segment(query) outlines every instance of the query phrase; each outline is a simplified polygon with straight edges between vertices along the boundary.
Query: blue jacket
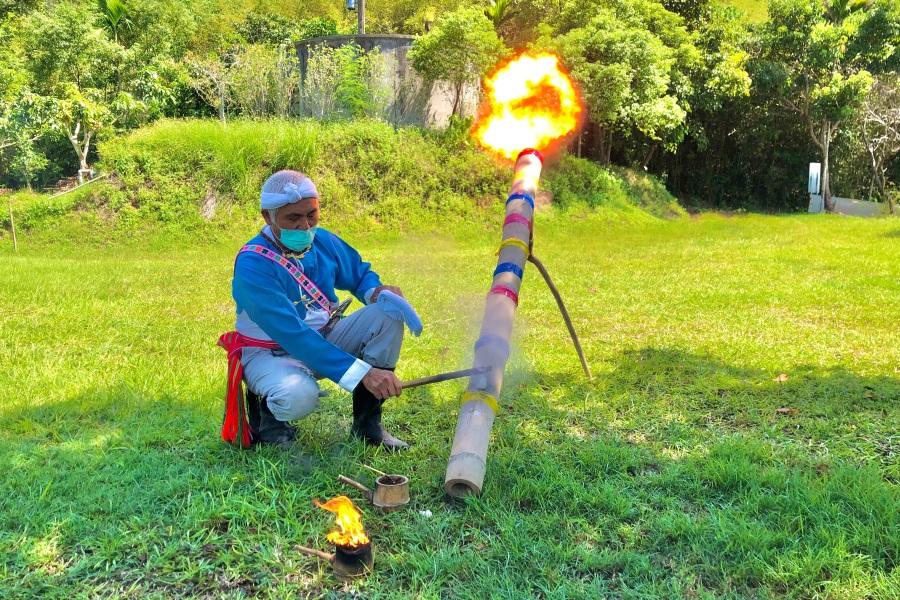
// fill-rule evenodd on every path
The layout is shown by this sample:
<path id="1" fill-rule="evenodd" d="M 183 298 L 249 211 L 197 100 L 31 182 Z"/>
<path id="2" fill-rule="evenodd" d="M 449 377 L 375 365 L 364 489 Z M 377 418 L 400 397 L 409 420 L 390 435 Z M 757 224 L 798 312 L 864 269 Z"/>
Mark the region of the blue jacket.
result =
<path id="1" fill-rule="evenodd" d="M 266 258 L 253 252 L 238 253 L 235 263 L 232 291 L 238 316 L 238 330 L 252 337 L 273 339 L 290 355 L 308 366 L 315 373 L 325 377 L 351 391 L 371 366 L 327 341 L 304 322 L 307 310 L 305 304 L 309 299 L 286 269 Z M 337 302 L 336 289 L 348 291 L 365 305 L 367 292 L 381 285 L 380 279 L 369 263 L 362 260 L 359 253 L 336 235 L 322 228 L 317 228 L 311 251 L 301 259 L 292 259 L 332 302 Z M 281 252 L 260 233 L 248 242 Z"/>

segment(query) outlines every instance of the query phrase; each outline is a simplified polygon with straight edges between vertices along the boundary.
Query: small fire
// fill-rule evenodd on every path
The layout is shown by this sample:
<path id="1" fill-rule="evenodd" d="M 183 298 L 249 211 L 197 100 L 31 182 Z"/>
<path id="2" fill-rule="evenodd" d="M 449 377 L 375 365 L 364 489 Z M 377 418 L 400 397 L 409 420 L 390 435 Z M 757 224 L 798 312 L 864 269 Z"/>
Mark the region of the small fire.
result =
<path id="1" fill-rule="evenodd" d="M 345 496 L 339 496 L 322 503 L 317 500 L 313 501 L 316 506 L 334 513 L 337 529 L 330 532 L 326 536 L 329 541 L 339 546 L 356 548 L 370 542 L 363 528 L 361 517 L 361 512 L 357 509 L 349 498 Z"/>
<path id="2" fill-rule="evenodd" d="M 471 132 L 473 137 L 485 148 L 511 160 L 523 149 L 534 148 L 545 152 L 579 127 L 583 109 L 581 99 L 568 74 L 560 64 L 557 56 L 550 53 L 526 53 L 505 64 L 485 80 L 485 102 Z"/>

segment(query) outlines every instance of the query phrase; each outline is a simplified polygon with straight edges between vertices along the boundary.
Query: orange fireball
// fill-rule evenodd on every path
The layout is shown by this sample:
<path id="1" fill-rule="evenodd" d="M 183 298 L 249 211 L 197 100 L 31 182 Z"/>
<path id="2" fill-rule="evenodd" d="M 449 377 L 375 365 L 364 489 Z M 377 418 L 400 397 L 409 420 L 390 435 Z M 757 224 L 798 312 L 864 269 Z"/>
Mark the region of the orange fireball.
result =
<path id="1" fill-rule="evenodd" d="M 583 111 L 582 101 L 569 75 L 560 64 L 557 56 L 550 53 L 525 53 L 505 64 L 484 81 L 485 101 L 479 117 L 473 126 L 472 135 L 482 147 L 512 160 L 522 149 L 533 148 L 545 152 L 578 128 Z"/>
<path id="2" fill-rule="evenodd" d="M 313 501 L 316 506 L 329 511 L 335 513 L 335 522 L 338 528 L 326 534 L 327 539 L 336 545 L 355 548 L 366 544 L 370 541 L 363 528 L 360 512 L 347 496 L 339 496 L 322 503 L 317 500 Z"/>

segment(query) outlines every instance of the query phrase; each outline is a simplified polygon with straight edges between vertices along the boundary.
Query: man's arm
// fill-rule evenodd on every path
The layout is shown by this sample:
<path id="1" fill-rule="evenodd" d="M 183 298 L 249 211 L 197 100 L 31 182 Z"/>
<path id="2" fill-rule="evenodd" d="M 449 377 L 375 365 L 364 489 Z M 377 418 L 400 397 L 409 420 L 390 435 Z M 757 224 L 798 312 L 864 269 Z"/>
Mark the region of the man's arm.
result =
<path id="1" fill-rule="evenodd" d="M 364 261 L 357 250 L 332 233 L 333 244 L 332 248 L 336 258 L 337 268 L 335 283 L 337 288 L 350 291 L 359 301 L 365 304 L 371 304 L 376 299 L 372 297 L 375 289 L 383 287 L 379 276 L 371 267 L 371 263 Z"/>
<path id="2" fill-rule="evenodd" d="M 248 255 L 239 257 L 236 265 L 233 286 L 233 296 L 240 310 L 245 310 L 250 318 L 291 356 L 301 361 L 316 373 L 324 376 L 351 392 L 371 369 L 371 365 L 345 352 L 325 339 L 301 320 L 274 270 L 275 266 L 260 257 Z"/>

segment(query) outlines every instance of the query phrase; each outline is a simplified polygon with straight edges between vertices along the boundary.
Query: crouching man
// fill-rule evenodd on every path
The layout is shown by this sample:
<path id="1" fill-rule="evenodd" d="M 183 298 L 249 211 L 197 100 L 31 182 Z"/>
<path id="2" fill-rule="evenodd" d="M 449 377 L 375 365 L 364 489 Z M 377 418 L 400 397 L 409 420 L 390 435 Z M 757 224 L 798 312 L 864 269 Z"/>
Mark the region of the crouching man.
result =
<path id="1" fill-rule="evenodd" d="M 409 445 L 386 431 L 381 420 L 384 400 L 401 394 L 400 382 L 393 372 L 402 346 L 404 321 L 417 336 L 423 324 L 397 287 L 382 285 L 378 275 L 357 251 L 336 235 L 320 227 L 319 196 L 314 183 L 303 173 L 286 170 L 274 174 L 262 185 L 261 210 L 266 226 L 239 251 L 235 263 L 232 290 L 237 312 L 236 331 L 223 335 L 219 343 L 229 351 L 229 387 L 222 438 L 245 446 L 255 443 L 287 444 L 294 440 L 297 432 L 290 422 L 304 417 L 318 408 L 320 393 L 317 379 L 326 377 L 352 393 L 352 434 L 368 443 L 399 451 Z M 335 290 L 348 291 L 366 306 L 343 319 Z M 247 383 L 246 410 L 240 397 L 241 378 Z"/>

